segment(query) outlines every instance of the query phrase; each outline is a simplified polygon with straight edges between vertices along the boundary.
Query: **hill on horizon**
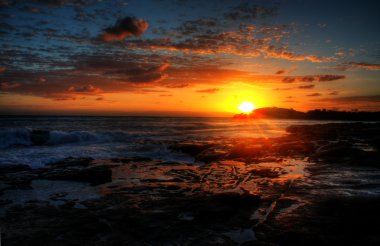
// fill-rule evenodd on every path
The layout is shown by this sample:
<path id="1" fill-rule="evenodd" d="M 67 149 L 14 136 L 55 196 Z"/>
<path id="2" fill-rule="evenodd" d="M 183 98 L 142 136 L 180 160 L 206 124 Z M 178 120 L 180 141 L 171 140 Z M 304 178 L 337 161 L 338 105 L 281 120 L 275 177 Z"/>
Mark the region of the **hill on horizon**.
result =
<path id="1" fill-rule="evenodd" d="M 359 111 L 342 111 L 322 109 L 318 109 L 312 110 L 305 112 L 298 111 L 293 109 L 280 108 L 276 107 L 264 107 L 253 110 L 251 113 L 246 114 L 244 113 L 234 115 L 233 119 L 257 119 L 262 118 L 285 119 L 294 119 L 317 120 L 332 120 L 355 121 L 380 121 L 380 111 L 375 112 Z"/>

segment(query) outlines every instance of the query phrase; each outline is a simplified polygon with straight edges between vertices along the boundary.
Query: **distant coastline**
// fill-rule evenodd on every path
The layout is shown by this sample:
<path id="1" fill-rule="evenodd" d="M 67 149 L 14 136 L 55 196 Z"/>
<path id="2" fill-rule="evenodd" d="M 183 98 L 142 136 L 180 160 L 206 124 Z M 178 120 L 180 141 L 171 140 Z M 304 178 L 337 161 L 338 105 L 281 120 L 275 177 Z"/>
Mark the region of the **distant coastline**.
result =
<path id="1" fill-rule="evenodd" d="M 380 121 L 380 111 L 375 112 L 359 111 L 340 111 L 321 109 L 312 110 L 305 112 L 298 111 L 293 109 L 280 108 L 274 107 L 265 107 L 263 108 L 259 108 L 247 114 L 243 113 L 234 115 L 233 119 L 258 119 L 262 118 L 279 119 L 289 119 L 312 120 L 328 120 L 351 121 Z"/>

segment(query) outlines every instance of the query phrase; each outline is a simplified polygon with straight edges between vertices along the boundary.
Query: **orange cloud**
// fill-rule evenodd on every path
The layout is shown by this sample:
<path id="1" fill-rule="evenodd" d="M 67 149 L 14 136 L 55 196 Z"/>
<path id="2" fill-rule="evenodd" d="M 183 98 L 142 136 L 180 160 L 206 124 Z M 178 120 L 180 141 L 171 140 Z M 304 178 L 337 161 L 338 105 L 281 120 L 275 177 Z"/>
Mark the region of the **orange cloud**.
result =
<path id="1" fill-rule="evenodd" d="M 302 89 L 311 89 L 315 87 L 314 85 L 303 85 L 305 86 L 300 86 L 297 88 Z"/>
<path id="2" fill-rule="evenodd" d="M 276 47 L 272 45 L 271 45 L 261 50 L 265 56 L 273 58 L 277 58 L 294 61 L 300 61 L 307 60 L 313 62 L 319 63 L 324 61 L 328 58 L 324 58 L 313 55 L 298 55 L 293 53 L 293 52 L 285 50 L 283 47 Z"/>
<path id="3" fill-rule="evenodd" d="M 309 94 L 306 96 L 313 97 L 320 96 L 323 94 L 317 93 L 311 93 L 313 94 Z"/>
<path id="4" fill-rule="evenodd" d="M 195 92 L 202 93 L 215 93 L 219 91 L 219 88 L 211 88 L 209 89 L 198 90 Z"/>

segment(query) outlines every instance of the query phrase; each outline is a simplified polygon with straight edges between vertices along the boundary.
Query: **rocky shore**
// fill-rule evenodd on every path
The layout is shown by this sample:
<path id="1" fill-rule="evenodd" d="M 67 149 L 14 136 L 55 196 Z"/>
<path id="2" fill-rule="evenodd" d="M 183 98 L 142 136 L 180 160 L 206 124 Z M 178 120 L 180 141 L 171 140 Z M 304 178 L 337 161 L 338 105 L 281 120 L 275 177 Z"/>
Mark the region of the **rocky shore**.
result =
<path id="1" fill-rule="evenodd" d="M 106 160 L 94 160 L 90 158 L 69 158 L 38 169 L 31 169 L 28 165 L 14 164 L 0 166 L 0 214 L 1 238 L 3 245 L 223 245 L 380 245 L 380 214 L 378 210 L 380 205 L 380 123 L 346 123 L 340 124 L 303 125 L 292 126 L 287 129 L 288 134 L 279 138 L 255 138 L 235 139 L 174 141 L 168 144 L 172 150 L 188 154 L 194 158 L 194 163 L 171 162 L 143 157 L 117 158 Z"/>

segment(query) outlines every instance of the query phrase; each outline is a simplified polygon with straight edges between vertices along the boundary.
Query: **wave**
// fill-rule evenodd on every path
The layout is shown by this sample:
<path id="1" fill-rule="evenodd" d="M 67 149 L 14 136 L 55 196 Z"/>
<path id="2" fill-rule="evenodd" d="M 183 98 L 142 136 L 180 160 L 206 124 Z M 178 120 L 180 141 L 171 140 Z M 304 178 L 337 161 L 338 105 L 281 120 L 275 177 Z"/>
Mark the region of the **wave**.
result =
<path id="1" fill-rule="evenodd" d="M 123 142 L 138 138 L 142 134 L 130 133 L 123 131 L 70 131 L 50 130 L 52 131 L 44 130 L 35 130 L 28 128 L 9 128 L 0 130 L 0 149 L 6 149 L 6 148 L 20 145 L 24 146 L 47 145 L 55 145 L 86 142 L 91 143 L 114 142 Z"/>

